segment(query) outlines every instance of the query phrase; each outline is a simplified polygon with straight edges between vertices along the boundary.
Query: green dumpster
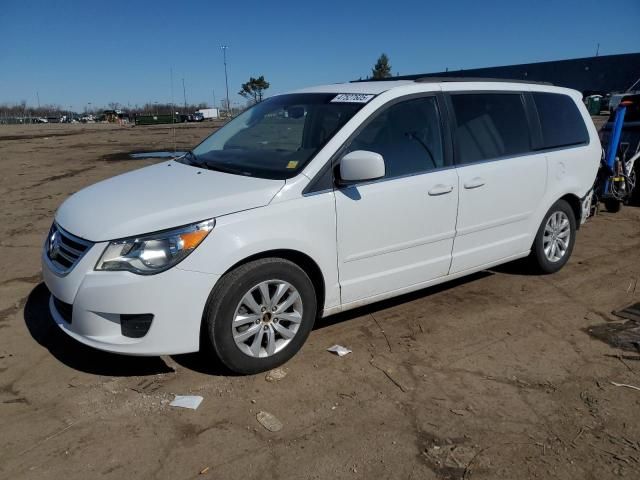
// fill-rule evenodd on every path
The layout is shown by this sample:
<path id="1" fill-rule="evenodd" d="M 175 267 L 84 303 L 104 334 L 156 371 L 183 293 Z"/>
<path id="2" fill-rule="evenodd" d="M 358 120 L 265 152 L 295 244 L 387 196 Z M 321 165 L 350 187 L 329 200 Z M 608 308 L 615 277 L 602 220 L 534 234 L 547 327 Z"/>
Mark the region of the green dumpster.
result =
<path id="1" fill-rule="evenodd" d="M 601 110 L 602 104 L 602 96 L 598 95 L 594 95 L 587 97 L 586 102 L 587 109 L 590 115 L 599 115 Z"/>
<path id="2" fill-rule="evenodd" d="M 140 115 L 136 116 L 135 121 L 135 125 L 153 125 L 160 124 L 175 123 L 180 121 L 180 117 L 175 115 L 167 114 L 163 114 L 159 115 Z"/>

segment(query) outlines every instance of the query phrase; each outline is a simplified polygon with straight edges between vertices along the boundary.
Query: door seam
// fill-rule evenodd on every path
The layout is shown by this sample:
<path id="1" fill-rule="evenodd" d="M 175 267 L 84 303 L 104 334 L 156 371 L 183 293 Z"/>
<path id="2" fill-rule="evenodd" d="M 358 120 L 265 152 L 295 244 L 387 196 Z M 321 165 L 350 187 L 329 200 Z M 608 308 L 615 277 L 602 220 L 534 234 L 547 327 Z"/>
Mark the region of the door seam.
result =
<path id="1" fill-rule="evenodd" d="M 457 195 L 456 218 L 454 228 L 454 235 L 452 243 L 451 251 L 449 269 L 448 267 L 447 275 L 451 274 L 451 270 L 453 262 L 453 258 L 455 247 L 456 241 L 458 237 L 458 224 L 460 204 L 461 203 L 460 194 L 460 177 L 457 166 L 454 169 L 456 174 L 457 180 L 457 187 L 456 191 Z"/>

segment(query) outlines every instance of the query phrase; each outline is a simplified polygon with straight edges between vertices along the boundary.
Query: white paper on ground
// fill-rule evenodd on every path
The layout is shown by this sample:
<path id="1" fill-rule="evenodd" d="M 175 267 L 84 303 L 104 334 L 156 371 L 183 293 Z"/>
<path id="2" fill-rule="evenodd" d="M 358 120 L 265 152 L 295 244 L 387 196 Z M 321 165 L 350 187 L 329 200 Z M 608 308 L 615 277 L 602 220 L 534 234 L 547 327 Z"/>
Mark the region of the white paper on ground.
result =
<path id="1" fill-rule="evenodd" d="M 175 399 L 170 403 L 170 406 L 177 407 L 187 408 L 192 409 L 197 409 L 203 400 L 203 396 L 191 395 L 175 395 Z"/>
<path id="2" fill-rule="evenodd" d="M 347 355 L 347 354 L 352 353 L 352 351 L 340 345 L 335 345 L 327 349 L 327 351 L 334 353 L 341 357 Z"/>

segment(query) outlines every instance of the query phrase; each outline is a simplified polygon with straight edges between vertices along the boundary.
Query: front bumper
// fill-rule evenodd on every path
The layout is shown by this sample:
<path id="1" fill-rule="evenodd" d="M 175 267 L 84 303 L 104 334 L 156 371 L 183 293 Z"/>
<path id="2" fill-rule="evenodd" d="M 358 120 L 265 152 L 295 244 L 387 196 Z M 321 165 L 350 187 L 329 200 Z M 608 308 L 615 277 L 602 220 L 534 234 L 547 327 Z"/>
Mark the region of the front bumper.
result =
<path id="1" fill-rule="evenodd" d="M 156 275 L 142 276 L 127 272 L 111 272 L 95 271 L 94 266 L 106 246 L 105 242 L 94 245 L 70 272 L 63 276 L 56 274 L 43 251 L 42 266 L 44 280 L 52 295 L 49 306 L 53 318 L 63 331 L 82 343 L 101 350 L 132 355 L 162 355 L 194 352 L 199 349 L 201 323 L 205 306 L 209 295 L 220 275 L 182 270 L 176 267 Z M 140 338 L 125 336 L 121 327 L 121 315 L 153 314 L 150 329 Z M 65 303 L 73 305 L 71 322 L 66 322 L 64 314 L 56 306 L 53 297 Z"/>

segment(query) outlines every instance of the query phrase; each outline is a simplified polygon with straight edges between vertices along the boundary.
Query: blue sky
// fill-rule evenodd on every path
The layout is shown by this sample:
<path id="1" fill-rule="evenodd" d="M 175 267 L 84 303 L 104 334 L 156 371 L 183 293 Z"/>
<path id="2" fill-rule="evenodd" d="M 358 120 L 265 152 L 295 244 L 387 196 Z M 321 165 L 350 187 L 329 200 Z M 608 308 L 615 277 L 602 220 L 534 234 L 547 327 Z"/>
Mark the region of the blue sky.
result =
<path id="1" fill-rule="evenodd" d="M 3 0 L 0 9 L 0 103 L 25 101 L 35 106 L 38 91 L 41 104 L 56 104 L 80 110 L 89 102 L 98 107 L 114 101 L 124 105 L 171 100 L 170 68 L 174 73 L 174 101 L 182 102 L 182 77 L 186 80 L 187 102 L 213 102 L 213 89 L 218 103 L 225 92 L 224 73 L 220 45 L 228 44 L 229 91 L 232 101 L 242 101 L 236 93 L 249 76 L 264 75 L 271 84 L 270 94 L 315 84 L 345 81 L 367 75 L 381 52 L 389 54 L 394 73 L 405 74 L 591 56 L 600 42 L 600 55 L 640 51 L 640 0 L 534 0 L 368 1 L 228 1 L 60 1 Z"/>

